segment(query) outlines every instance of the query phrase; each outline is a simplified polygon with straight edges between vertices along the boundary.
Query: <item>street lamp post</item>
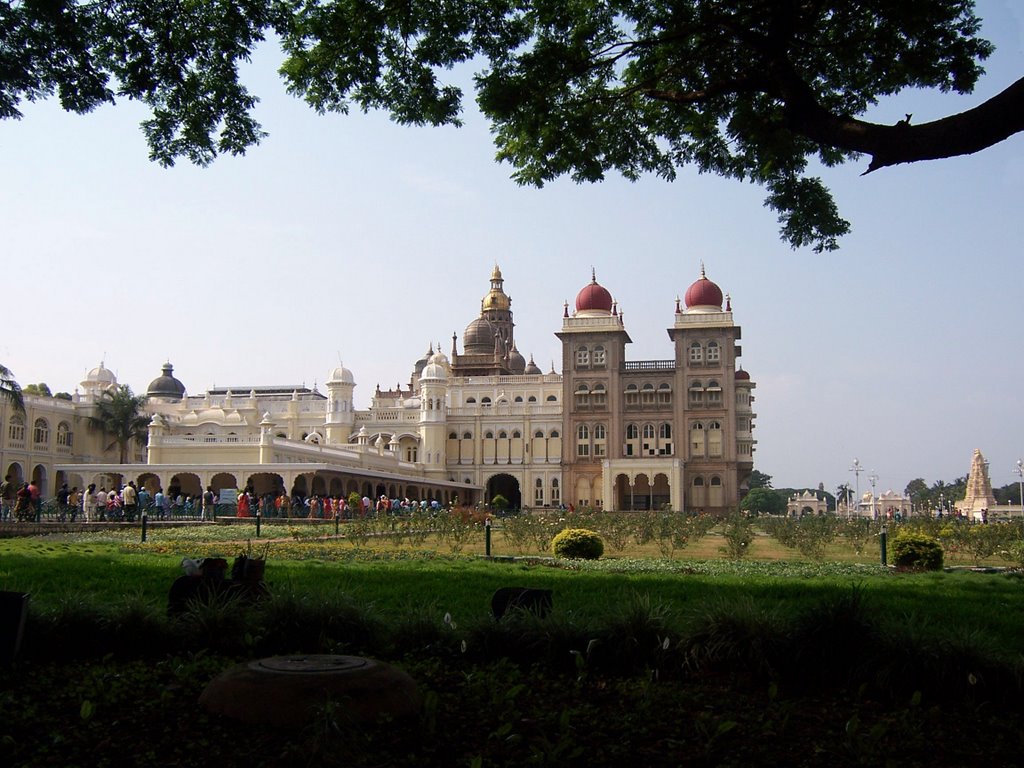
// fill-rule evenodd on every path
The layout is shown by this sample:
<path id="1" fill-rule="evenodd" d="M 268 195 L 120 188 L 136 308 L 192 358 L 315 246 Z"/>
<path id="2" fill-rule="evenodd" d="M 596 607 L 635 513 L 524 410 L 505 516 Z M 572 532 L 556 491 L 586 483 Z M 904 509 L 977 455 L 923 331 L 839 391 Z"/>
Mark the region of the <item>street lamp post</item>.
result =
<path id="1" fill-rule="evenodd" d="M 864 471 L 862 466 L 857 457 L 853 461 L 853 466 L 848 470 L 854 472 L 856 480 L 856 512 L 859 517 L 859 505 L 860 501 L 859 484 L 859 476 L 862 471 Z"/>
<path id="2" fill-rule="evenodd" d="M 1018 459 L 1016 463 L 1016 470 L 1015 470 L 1019 477 L 1019 494 L 1020 492 L 1019 500 L 1021 504 L 1022 515 L 1022 519 L 1024 519 L 1024 460 Z"/>
<path id="3" fill-rule="evenodd" d="M 872 470 L 868 477 L 872 490 L 872 517 L 878 520 L 879 514 L 876 497 L 876 483 L 878 479 L 877 473 L 873 470 Z"/>

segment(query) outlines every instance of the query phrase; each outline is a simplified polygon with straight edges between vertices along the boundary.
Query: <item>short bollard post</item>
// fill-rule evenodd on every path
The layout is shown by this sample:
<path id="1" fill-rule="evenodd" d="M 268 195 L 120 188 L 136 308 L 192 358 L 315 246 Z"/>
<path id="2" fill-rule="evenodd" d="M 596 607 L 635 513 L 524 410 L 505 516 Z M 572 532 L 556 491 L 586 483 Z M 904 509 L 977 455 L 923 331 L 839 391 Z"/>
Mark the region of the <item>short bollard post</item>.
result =
<path id="1" fill-rule="evenodd" d="M 484 523 L 485 527 L 485 556 L 489 558 L 491 557 L 491 522 L 490 518 L 486 518 Z"/>
<path id="2" fill-rule="evenodd" d="M 148 518 L 146 512 L 143 512 L 141 516 L 141 542 L 144 543 L 147 541 L 147 532 Z"/>
<path id="3" fill-rule="evenodd" d="M 260 537 L 261 523 L 261 513 L 257 510 L 255 517 L 255 524 L 256 528 L 255 537 L 258 538 Z"/>
<path id="4" fill-rule="evenodd" d="M 880 560 L 883 567 L 887 566 L 887 527 L 883 525 L 880 532 Z"/>

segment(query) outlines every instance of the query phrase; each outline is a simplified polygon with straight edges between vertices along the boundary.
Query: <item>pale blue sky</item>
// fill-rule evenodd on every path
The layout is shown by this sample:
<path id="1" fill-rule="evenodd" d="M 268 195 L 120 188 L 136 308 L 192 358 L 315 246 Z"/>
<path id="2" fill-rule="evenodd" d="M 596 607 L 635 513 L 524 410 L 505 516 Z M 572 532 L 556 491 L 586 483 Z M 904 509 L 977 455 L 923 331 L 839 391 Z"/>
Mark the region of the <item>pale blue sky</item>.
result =
<path id="1" fill-rule="evenodd" d="M 711 278 L 732 295 L 735 318 L 743 327 L 743 365 L 757 382 L 756 466 L 785 487 L 850 482 L 853 457 L 879 476 L 878 489 L 901 489 L 914 477 L 950 480 L 967 472 L 974 447 L 984 451 L 997 486 L 1013 481 L 1014 461 L 1024 454 L 1021 204 L 1024 190 L 1024 140 L 1020 136 L 972 157 L 893 168 L 861 178 L 867 160 L 822 173 L 854 230 L 837 253 L 821 255 L 784 246 L 760 188 L 684 172 L 674 184 L 651 178 L 581 187 L 563 179 L 541 190 L 515 186 L 508 166 L 496 165 L 487 125 L 470 111 L 464 129 L 402 128 L 381 115 L 318 116 L 279 85 L 273 51 L 265 50 L 253 64 L 250 83 L 262 100 L 258 115 L 271 136 L 243 158 L 221 158 L 206 170 L 183 163 L 168 171 L 148 161 L 137 105 L 124 104 L 83 117 L 65 114 L 53 102 L 26 106 L 24 120 L 0 122 L 0 248 L 6 268 L 0 358 L 24 384 L 45 380 L 54 390 L 71 390 L 100 358 L 137 391 L 143 391 L 167 358 L 193 394 L 211 387 L 322 382 L 340 356 L 355 375 L 357 406 L 365 407 L 375 386 L 408 381 L 412 365 L 432 341 L 445 347 L 477 315 L 493 263 L 500 263 L 514 306 L 518 348 L 547 371 L 560 357 L 557 338 L 563 307 L 589 279 L 591 267 L 620 303 L 631 338 L 630 359 L 666 359 L 675 298 L 697 277 L 702 259 Z M 978 4 L 986 36 L 998 46 L 975 95 L 909 94 L 880 106 L 872 118 L 893 123 L 911 111 L 916 123 L 961 110 L 999 91 L 1024 74 L 1024 11 L 1016 1 L 984 0 Z"/>

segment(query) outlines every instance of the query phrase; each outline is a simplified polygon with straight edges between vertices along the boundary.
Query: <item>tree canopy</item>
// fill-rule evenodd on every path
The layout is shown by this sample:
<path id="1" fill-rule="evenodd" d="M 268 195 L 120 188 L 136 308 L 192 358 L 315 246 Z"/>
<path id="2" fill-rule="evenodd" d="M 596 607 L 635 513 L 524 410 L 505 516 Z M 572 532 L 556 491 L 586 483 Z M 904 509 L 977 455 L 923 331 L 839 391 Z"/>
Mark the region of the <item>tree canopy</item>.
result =
<path id="1" fill-rule="evenodd" d="M 780 514 L 786 512 L 787 504 L 785 497 L 772 489 L 765 487 L 751 489 L 742 500 L 740 506 L 742 510 L 759 514 Z"/>
<path id="2" fill-rule="evenodd" d="M 17 412 L 24 412 L 24 401 L 21 387 L 15 379 L 13 374 L 10 369 L 0 364 L 0 400 L 9 402 Z"/>
<path id="3" fill-rule="evenodd" d="M 116 446 L 119 451 L 119 463 L 127 463 L 129 445 L 133 440 L 144 444 L 148 436 L 149 419 L 142 410 L 147 397 L 134 395 L 130 387 L 126 385 L 120 385 L 116 389 L 104 391 L 102 398 L 96 403 L 97 415 L 89 417 L 89 422 L 92 427 L 99 429 L 112 438 L 112 442 L 107 446 L 108 450 Z"/>
<path id="4" fill-rule="evenodd" d="M 457 66 L 473 67 L 477 105 L 491 123 L 499 160 L 512 164 L 515 181 L 538 186 L 564 174 L 579 182 L 597 182 L 613 171 L 633 180 L 648 172 L 672 180 L 683 166 L 763 185 L 768 206 L 779 214 L 782 237 L 793 246 L 832 250 L 849 227 L 821 180 L 808 172 L 811 163 L 833 166 L 868 154 L 868 172 L 896 164 L 975 153 L 1024 129 L 1024 77 L 970 111 L 915 125 L 911 115 L 891 126 L 859 119 L 881 98 L 915 87 L 967 93 L 975 87 L 993 46 L 981 38 L 973 0 L 859 0 L 675 0 L 669 3 L 618 0 L 234 0 L 109 0 L 99 3 L 70 0 L 0 0 L 0 117 L 18 117 L 20 102 L 56 95 L 65 109 L 83 113 L 121 97 L 143 101 L 153 112 L 143 125 L 153 159 L 168 166 L 183 157 L 204 166 L 221 153 L 242 154 L 265 136 L 252 111 L 258 100 L 239 79 L 239 65 L 266 36 L 280 41 L 285 57 L 280 70 L 289 90 L 321 112 L 381 109 L 403 124 L 460 124 L 464 95 Z"/>
<path id="5" fill-rule="evenodd" d="M 46 397 L 53 397 L 52 393 L 49 387 L 46 383 L 39 383 L 37 384 L 29 384 L 24 386 L 22 390 L 24 394 L 28 394 Z"/>

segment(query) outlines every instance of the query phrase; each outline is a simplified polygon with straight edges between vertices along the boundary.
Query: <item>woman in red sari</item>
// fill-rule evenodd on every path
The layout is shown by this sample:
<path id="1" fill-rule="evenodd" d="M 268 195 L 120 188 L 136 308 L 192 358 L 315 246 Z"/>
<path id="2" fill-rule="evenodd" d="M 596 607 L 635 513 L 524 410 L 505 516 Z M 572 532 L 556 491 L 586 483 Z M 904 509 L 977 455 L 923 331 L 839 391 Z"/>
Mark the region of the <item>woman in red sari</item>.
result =
<path id="1" fill-rule="evenodd" d="M 251 517 L 251 504 L 247 493 L 243 492 L 238 496 L 237 503 L 237 508 L 236 517 L 245 518 Z"/>

